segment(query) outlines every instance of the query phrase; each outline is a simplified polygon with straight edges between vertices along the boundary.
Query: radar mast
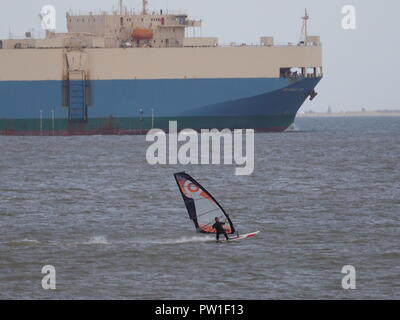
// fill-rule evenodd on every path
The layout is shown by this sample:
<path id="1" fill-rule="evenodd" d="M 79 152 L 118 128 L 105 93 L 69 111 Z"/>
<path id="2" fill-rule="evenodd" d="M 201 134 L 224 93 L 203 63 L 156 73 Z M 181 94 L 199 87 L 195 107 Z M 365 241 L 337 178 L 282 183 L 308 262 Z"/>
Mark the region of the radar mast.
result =
<path id="1" fill-rule="evenodd" d="M 147 12 L 148 0 L 143 0 L 143 10 L 142 14 L 145 15 L 147 15 Z"/>
<path id="2" fill-rule="evenodd" d="M 119 14 L 122 15 L 123 13 L 123 0 L 119 0 Z"/>
<path id="3" fill-rule="evenodd" d="M 302 17 L 303 22 L 302 26 L 301 37 L 300 42 L 303 42 L 304 45 L 307 46 L 308 30 L 308 21 L 310 18 L 310 16 L 308 14 L 307 9 L 305 9 L 305 16 Z"/>

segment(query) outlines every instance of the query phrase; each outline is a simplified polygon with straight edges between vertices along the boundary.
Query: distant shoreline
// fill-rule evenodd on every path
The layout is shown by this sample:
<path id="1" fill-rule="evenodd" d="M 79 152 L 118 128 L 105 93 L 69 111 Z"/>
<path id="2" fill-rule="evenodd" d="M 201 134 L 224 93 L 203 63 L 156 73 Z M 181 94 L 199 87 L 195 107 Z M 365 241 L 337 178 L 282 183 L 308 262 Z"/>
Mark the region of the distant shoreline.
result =
<path id="1" fill-rule="evenodd" d="M 306 112 L 302 112 L 297 115 L 299 117 L 400 117 L 400 111 L 392 111 L 394 112 L 386 111 L 369 111 L 363 112 L 359 111 L 361 112 L 348 112 L 328 113 Z"/>

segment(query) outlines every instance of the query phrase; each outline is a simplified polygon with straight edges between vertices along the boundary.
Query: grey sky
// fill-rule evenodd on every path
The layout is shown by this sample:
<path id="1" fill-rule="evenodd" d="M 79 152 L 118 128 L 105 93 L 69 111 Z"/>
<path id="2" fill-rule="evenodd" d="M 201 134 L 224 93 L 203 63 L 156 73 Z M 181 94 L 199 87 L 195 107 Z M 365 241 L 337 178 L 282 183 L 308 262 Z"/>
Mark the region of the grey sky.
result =
<path id="1" fill-rule="evenodd" d="M 150 9 L 185 9 L 193 17 L 203 19 L 202 36 L 218 36 L 221 43 L 237 42 L 258 43 L 260 36 L 274 36 L 276 42 L 296 42 L 300 34 L 301 22 L 300 18 L 307 7 L 311 16 L 309 34 L 320 35 L 324 46 L 324 61 L 325 77 L 317 89 L 319 96 L 312 102 L 307 102 L 301 110 L 326 111 L 329 105 L 335 111 L 369 109 L 400 109 L 400 100 L 397 86 L 400 72 L 400 48 L 398 33 L 400 29 L 400 1 L 396 0 L 375 1 L 369 0 L 249 0 L 242 1 L 231 0 L 150 0 Z M 11 29 L 12 35 L 21 35 L 32 27 L 39 31 L 40 22 L 38 16 L 42 5 L 53 4 L 57 10 L 57 31 L 65 31 L 65 12 L 71 9 L 75 11 L 85 11 L 110 10 L 117 7 L 118 0 L 17 0 L 9 1 L 1 0 L 2 6 L 0 13 L 0 38 L 7 38 Z M 354 5 L 357 10 L 357 30 L 342 30 L 341 23 L 343 16 L 341 12 L 342 7 L 349 4 Z M 142 5 L 140 0 L 125 0 L 125 5 L 139 9 Z"/>

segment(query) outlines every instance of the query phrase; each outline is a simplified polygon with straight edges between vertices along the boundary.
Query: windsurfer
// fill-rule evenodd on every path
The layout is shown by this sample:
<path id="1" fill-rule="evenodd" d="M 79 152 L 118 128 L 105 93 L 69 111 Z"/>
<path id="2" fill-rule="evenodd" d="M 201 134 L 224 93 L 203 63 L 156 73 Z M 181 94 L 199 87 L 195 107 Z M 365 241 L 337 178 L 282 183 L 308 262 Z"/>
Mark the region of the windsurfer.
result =
<path id="1" fill-rule="evenodd" d="M 214 225 L 211 227 L 216 230 L 216 240 L 219 241 L 220 234 L 223 234 L 228 242 L 230 240 L 223 226 L 225 225 L 225 223 L 220 221 L 218 217 L 217 218 L 216 216 Z"/>

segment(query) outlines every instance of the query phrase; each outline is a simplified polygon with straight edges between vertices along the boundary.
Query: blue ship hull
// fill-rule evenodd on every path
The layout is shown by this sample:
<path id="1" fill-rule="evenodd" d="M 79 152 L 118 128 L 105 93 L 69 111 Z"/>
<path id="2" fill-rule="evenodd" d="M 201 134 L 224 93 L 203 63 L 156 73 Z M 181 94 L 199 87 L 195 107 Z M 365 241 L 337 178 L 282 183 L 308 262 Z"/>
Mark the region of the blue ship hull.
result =
<path id="1" fill-rule="evenodd" d="M 177 120 L 180 129 L 187 128 L 199 129 L 250 128 L 260 131 L 281 131 L 286 129 L 292 124 L 299 109 L 314 90 L 321 78 L 300 78 L 296 79 L 278 78 L 267 78 L 263 79 L 193 79 L 171 80 L 101 80 L 87 82 L 86 91 L 69 100 L 65 96 L 65 84 L 61 81 L 30 81 L 0 82 L 0 133 L 20 135 L 51 134 L 114 134 L 143 133 L 153 127 L 167 129 L 169 120 Z M 81 122 L 71 117 L 71 109 L 81 104 L 85 117 Z"/>

